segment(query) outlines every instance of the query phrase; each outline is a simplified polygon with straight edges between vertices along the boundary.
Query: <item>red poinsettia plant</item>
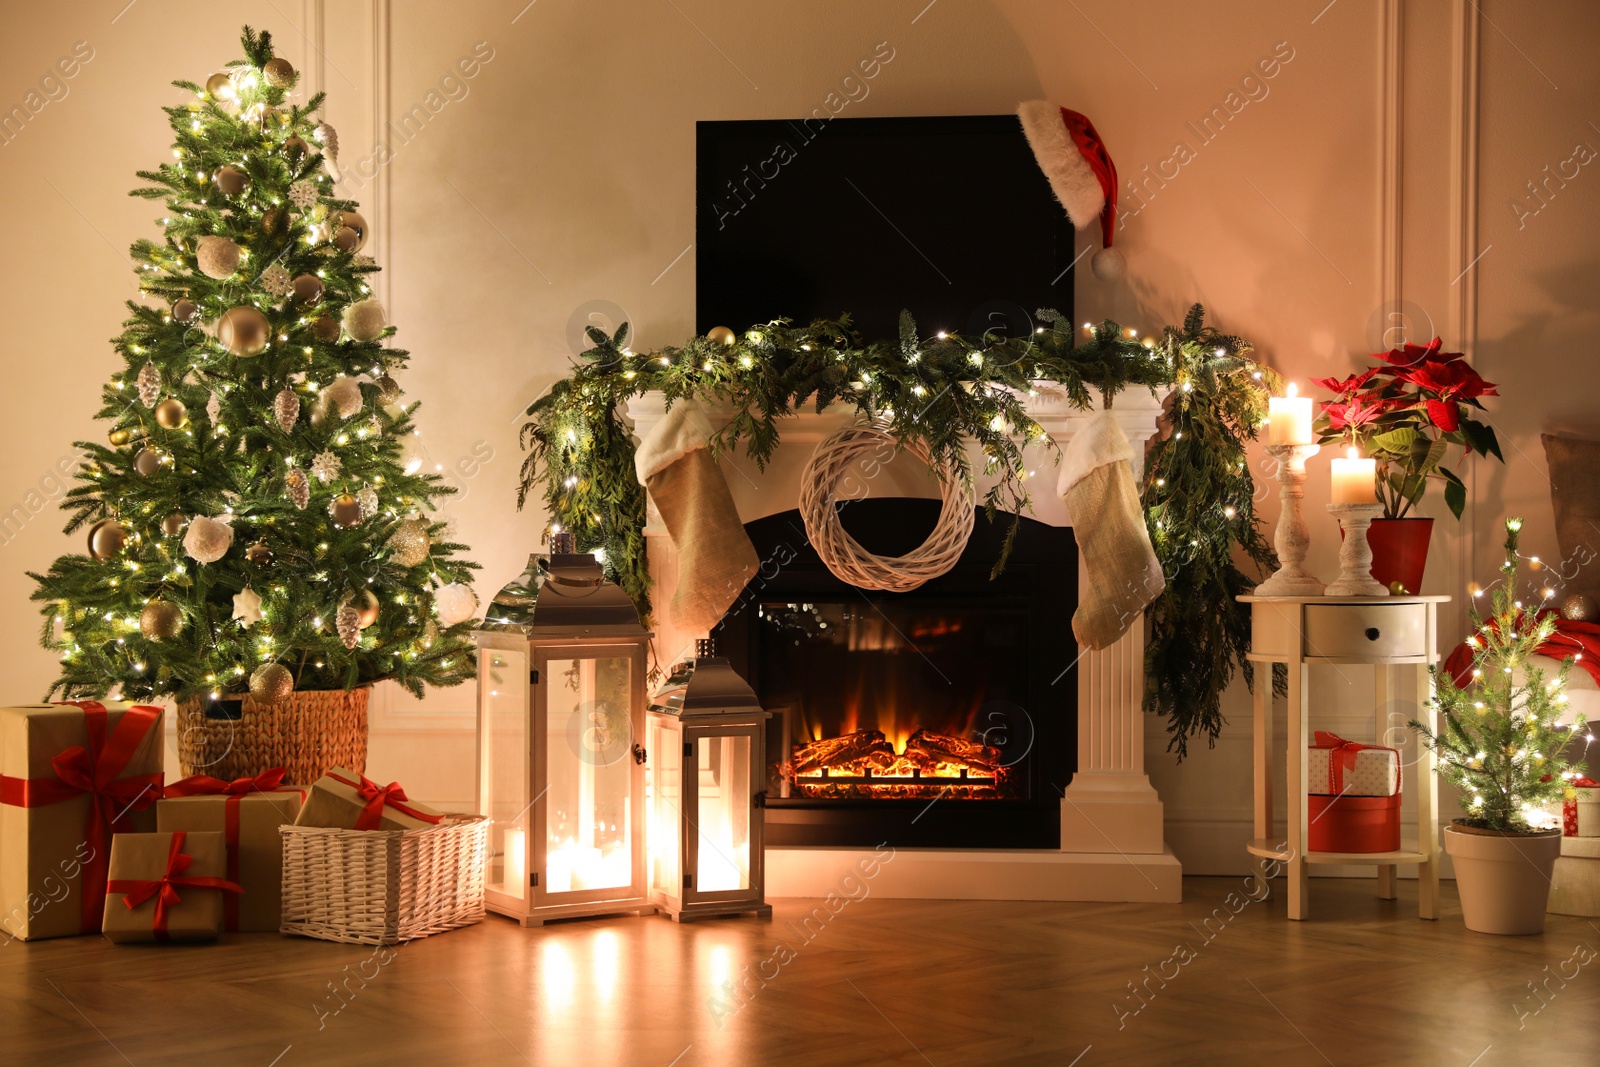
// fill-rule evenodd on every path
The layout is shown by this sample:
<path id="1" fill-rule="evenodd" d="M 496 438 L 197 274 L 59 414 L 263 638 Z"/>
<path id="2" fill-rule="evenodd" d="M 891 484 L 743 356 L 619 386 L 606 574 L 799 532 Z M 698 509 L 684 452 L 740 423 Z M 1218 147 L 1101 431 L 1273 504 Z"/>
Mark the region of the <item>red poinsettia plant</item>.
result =
<path id="1" fill-rule="evenodd" d="M 1387 518 L 1403 518 L 1422 498 L 1430 481 L 1442 481 L 1445 501 L 1457 519 L 1463 514 L 1467 490 L 1461 478 L 1444 464 L 1453 446 L 1461 446 L 1463 458 L 1476 452 L 1504 460 L 1493 428 L 1473 415 L 1484 410 L 1480 397 L 1498 395 L 1495 384 L 1484 380 L 1459 353 L 1443 352 L 1439 337 L 1424 346 L 1410 344 L 1373 356 L 1379 363 L 1344 379 L 1317 379 L 1313 382 L 1335 394 L 1335 400 L 1323 402 L 1317 424 L 1320 443 L 1345 442 L 1377 460 L 1377 492 Z"/>

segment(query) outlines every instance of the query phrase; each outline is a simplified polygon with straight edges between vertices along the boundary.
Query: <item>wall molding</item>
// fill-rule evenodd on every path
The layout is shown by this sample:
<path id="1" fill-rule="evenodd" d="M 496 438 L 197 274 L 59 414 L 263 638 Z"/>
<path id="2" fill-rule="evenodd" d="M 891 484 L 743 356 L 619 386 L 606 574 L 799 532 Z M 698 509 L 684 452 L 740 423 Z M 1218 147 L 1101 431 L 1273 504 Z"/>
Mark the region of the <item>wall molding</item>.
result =
<path id="1" fill-rule="evenodd" d="M 1376 244 L 1378 252 L 1379 305 L 1399 311 L 1403 297 L 1403 243 L 1404 29 L 1402 0 L 1383 0 L 1378 15 L 1380 22 L 1378 35 L 1381 83 L 1378 130 L 1379 232 Z"/>
<path id="2" fill-rule="evenodd" d="M 1481 14 L 1476 0 L 1451 0 L 1451 51 L 1450 144 L 1448 261 L 1453 280 L 1446 292 L 1446 321 L 1460 350 L 1475 362 L 1478 337 L 1478 271 L 1475 264 L 1485 250 L 1478 249 L 1479 143 L 1481 54 L 1480 49 Z M 1460 525 L 1455 572 L 1455 590 L 1465 590 L 1471 578 L 1477 543 L 1477 504 L 1486 488 L 1479 474 L 1482 463 L 1468 464 L 1470 488 L 1467 509 Z M 1465 605 L 1457 614 L 1465 628 Z"/>

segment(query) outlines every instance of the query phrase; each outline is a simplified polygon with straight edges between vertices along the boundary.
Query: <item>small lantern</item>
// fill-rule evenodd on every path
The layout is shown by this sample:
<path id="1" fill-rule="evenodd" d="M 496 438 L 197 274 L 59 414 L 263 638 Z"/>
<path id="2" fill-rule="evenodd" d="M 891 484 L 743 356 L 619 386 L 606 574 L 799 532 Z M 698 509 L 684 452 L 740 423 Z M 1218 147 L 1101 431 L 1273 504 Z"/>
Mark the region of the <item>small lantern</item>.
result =
<path id="1" fill-rule="evenodd" d="M 764 902 L 763 815 L 761 807 L 766 713 L 748 684 L 723 659 L 710 656 L 710 643 L 701 641 L 696 659 L 679 665 L 647 711 L 647 781 L 650 900 L 676 921 L 745 913 L 770 915 L 770 906 Z"/>
<path id="2" fill-rule="evenodd" d="M 475 634 L 479 650 L 478 787 L 480 811 L 492 819 L 486 890 L 486 907 L 534 927 L 552 919 L 649 910 L 644 874 L 644 750 L 635 740 L 642 736 L 649 637 L 628 594 L 606 579 L 592 554 L 575 554 L 569 533 L 555 537 L 551 556 L 537 559 L 490 604 L 483 629 Z"/>

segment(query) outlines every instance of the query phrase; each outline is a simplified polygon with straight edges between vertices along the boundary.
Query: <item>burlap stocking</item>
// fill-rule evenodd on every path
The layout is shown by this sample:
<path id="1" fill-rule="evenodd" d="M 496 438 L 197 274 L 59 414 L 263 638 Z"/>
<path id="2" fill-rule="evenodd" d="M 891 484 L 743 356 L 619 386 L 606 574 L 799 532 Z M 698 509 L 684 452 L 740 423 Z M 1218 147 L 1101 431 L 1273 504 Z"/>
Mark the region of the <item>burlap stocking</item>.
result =
<path id="1" fill-rule="evenodd" d="M 1165 587 L 1163 573 L 1148 536 L 1131 465 L 1133 451 L 1124 431 L 1109 412 L 1098 412 L 1073 437 L 1064 452 L 1058 490 L 1068 508 L 1087 578 L 1086 588 L 1080 589 L 1078 607 L 1072 619 L 1073 632 L 1080 644 L 1099 651 L 1119 639 Z"/>
<path id="2" fill-rule="evenodd" d="M 741 522 L 722 473 L 708 450 L 709 424 L 696 404 L 680 400 L 641 443 L 636 453 L 636 472 L 663 519 L 678 555 L 678 586 L 667 609 L 673 624 L 693 634 L 709 634 L 760 566 L 757 554 Z"/>

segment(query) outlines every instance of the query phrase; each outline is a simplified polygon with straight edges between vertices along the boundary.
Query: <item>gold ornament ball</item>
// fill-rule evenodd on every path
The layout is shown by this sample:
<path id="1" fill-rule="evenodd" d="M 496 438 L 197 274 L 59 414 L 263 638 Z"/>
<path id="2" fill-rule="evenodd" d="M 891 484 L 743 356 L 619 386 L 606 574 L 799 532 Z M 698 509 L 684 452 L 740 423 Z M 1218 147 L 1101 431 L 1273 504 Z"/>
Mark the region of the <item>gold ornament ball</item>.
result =
<path id="1" fill-rule="evenodd" d="M 313 304 L 321 299 L 324 289 L 322 281 L 314 274 L 307 273 L 295 277 L 292 282 L 292 292 L 295 300 L 304 304 Z"/>
<path id="2" fill-rule="evenodd" d="M 173 430 L 181 428 L 187 422 L 187 410 L 185 405 L 175 398 L 169 397 L 159 402 L 154 409 L 154 416 L 157 423 L 164 429 Z"/>
<path id="3" fill-rule="evenodd" d="M 358 614 L 358 626 L 363 629 L 371 626 L 377 621 L 379 613 L 379 601 L 376 595 L 368 588 L 351 597 L 350 604 Z"/>
<path id="4" fill-rule="evenodd" d="M 225 311 L 217 321 L 217 340 L 233 355 L 239 357 L 255 356 L 265 349 L 270 335 L 270 324 L 264 315 L 254 307 L 238 306 Z"/>
<path id="5" fill-rule="evenodd" d="M 335 246 L 345 252 L 354 252 L 359 246 L 359 236 L 356 231 L 348 227 L 340 227 L 334 234 L 332 239 Z"/>
<path id="6" fill-rule="evenodd" d="M 335 235 L 335 243 L 348 252 L 359 251 L 365 244 L 370 234 L 368 223 L 360 213 L 353 210 L 339 212 L 334 221 L 339 234 L 348 228 L 352 233 L 353 246 L 347 248 L 341 243 L 338 234 Z"/>
<path id="7" fill-rule="evenodd" d="M 241 250 L 237 244 L 227 237 L 212 235 L 198 237 L 196 244 L 196 258 L 198 270 L 215 281 L 230 278 L 238 269 L 241 259 Z"/>
<path id="8" fill-rule="evenodd" d="M 386 313 L 380 302 L 376 299 L 368 298 L 348 306 L 343 313 L 343 326 L 346 333 L 356 342 L 371 342 L 381 338 L 387 325 Z"/>
<path id="9" fill-rule="evenodd" d="M 171 305 L 171 316 L 177 322 L 187 324 L 193 322 L 199 311 L 197 304 L 188 298 L 180 298 Z"/>
<path id="10" fill-rule="evenodd" d="M 260 666 L 253 671 L 249 680 L 249 690 L 252 697 L 259 703 L 271 705 L 283 702 L 293 693 L 293 677 L 290 671 L 279 663 L 268 663 Z"/>
<path id="11" fill-rule="evenodd" d="M 357 525 L 361 522 L 362 512 L 359 501 L 354 495 L 346 493 L 336 496 L 330 505 L 329 512 L 336 526 L 343 528 L 349 528 Z"/>
<path id="12" fill-rule="evenodd" d="M 735 344 L 737 337 L 733 330 L 725 326 L 715 326 L 706 334 L 708 340 L 727 346 Z"/>
<path id="13" fill-rule="evenodd" d="M 88 535 L 88 550 L 91 557 L 101 561 L 108 559 L 120 553 L 127 544 L 128 531 L 116 519 L 105 519 L 93 524 Z"/>
<path id="14" fill-rule="evenodd" d="M 146 476 L 153 475 L 161 466 L 161 457 L 159 453 L 151 449 L 146 448 L 139 451 L 134 458 L 134 468 L 140 474 Z"/>
<path id="15" fill-rule="evenodd" d="M 291 160 L 297 161 L 309 151 L 309 144 L 298 136 L 291 136 L 284 141 L 282 147 Z"/>
<path id="16" fill-rule="evenodd" d="M 1562 601 L 1560 612 L 1563 618 L 1570 621 L 1589 622 L 1600 621 L 1600 606 L 1593 597 L 1585 594 L 1571 594 Z"/>
<path id="17" fill-rule="evenodd" d="M 234 85 L 228 73 L 220 72 L 209 77 L 206 83 L 206 91 L 212 97 L 220 101 L 230 102 L 236 99 L 237 93 Z"/>
<path id="18" fill-rule="evenodd" d="M 290 62 L 280 57 L 276 57 L 267 61 L 262 70 L 268 84 L 275 88 L 286 88 L 293 84 L 296 78 L 296 71 Z"/>
<path id="19" fill-rule="evenodd" d="M 257 542 L 247 547 L 245 554 L 247 561 L 258 566 L 270 563 L 272 556 L 270 549 L 263 543 Z"/>
<path id="20" fill-rule="evenodd" d="M 1389 590 L 1392 595 L 1401 596 L 1408 595 L 1408 592 L 1402 582 L 1399 579 L 1389 582 Z"/>
<path id="21" fill-rule="evenodd" d="M 339 341 L 341 329 L 339 321 L 329 316 L 320 316 L 312 321 L 312 334 L 317 341 L 329 344 Z"/>
<path id="22" fill-rule="evenodd" d="M 162 521 L 161 529 L 166 536 L 176 536 L 183 531 L 188 521 L 187 517 L 180 512 L 175 511 L 168 514 Z"/>
<path id="23" fill-rule="evenodd" d="M 272 235 L 282 229 L 286 218 L 285 213 L 281 207 L 276 207 L 270 209 L 263 214 L 261 224 L 262 232 L 268 235 Z"/>
<path id="24" fill-rule="evenodd" d="M 147 603 L 140 615 L 140 630 L 144 637 L 152 641 L 159 642 L 175 639 L 181 632 L 183 625 L 182 610 L 176 603 L 160 599 L 156 599 Z"/>
<path id="25" fill-rule="evenodd" d="M 109 442 L 114 446 L 120 447 L 128 443 L 132 438 L 132 433 L 131 429 L 119 427 L 114 429 L 109 432 L 108 437 Z"/>
<path id="26" fill-rule="evenodd" d="M 417 519 L 407 519 L 398 524 L 388 541 L 391 552 L 391 558 L 403 567 L 415 567 L 427 560 L 430 547 L 430 540 L 426 523 Z"/>
<path id="27" fill-rule="evenodd" d="M 248 183 L 248 175 L 241 169 L 231 165 L 225 165 L 216 172 L 214 179 L 217 188 L 226 195 L 232 196 L 243 192 Z"/>
<path id="28" fill-rule="evenodd" d="M 401 395 L 401 389 L 397 381 L 387 374 L 385 374 L 376 379 L 375 384 L 378 388 L 380 401 L 385 404 L 390 404 L 396 401 Z"/>

